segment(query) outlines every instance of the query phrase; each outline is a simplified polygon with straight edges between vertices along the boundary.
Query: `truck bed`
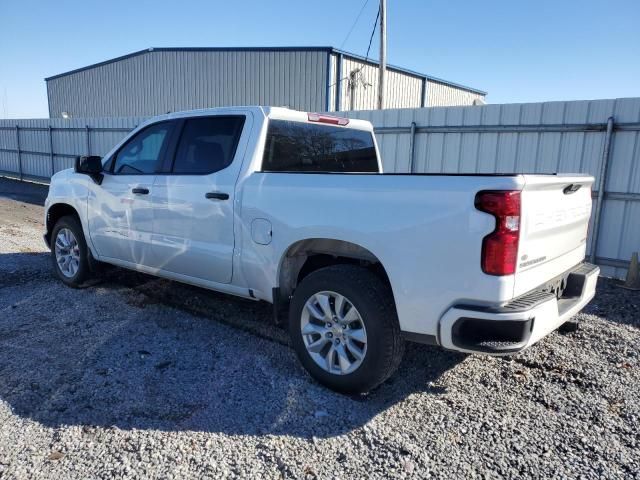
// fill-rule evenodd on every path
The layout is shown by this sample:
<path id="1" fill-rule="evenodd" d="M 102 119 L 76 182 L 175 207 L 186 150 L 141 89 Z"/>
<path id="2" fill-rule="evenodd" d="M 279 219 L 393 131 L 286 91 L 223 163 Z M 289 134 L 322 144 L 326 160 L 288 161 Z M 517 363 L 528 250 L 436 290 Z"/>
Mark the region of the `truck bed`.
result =
<path id="1" fill-rule="evenodd" d="M 259 250 L 255 255 L 265 258 L 280 258 L 289 246 L 301 239 L 317 237 L 319 231 L 327 238 L 339 239 L 363 246 L 377 258 L 385 268 L 392 286 L 402 330 L 436 335 L 438 320 L 454 302 L 482 305 L 504 304 L 525 291 L 532 290 L 583 259 L 585 246 L 586 219 L 580 218 L 581 238 L 572 236 L 565 245 L 575 244 L 571 252 L 558 253 L 558 257 L 544 267 L 532 267 L 522 274 L 495 276 L 485 274 L 480 267 L 481 250 L 484 237 L 493 231 L 496 222 L 493 217 L 476 209 L 474 205 L 476 193 L 487 190 L 523 190 L 523 222 L 525 229 L 524 244 L 537 249 L 535 240 L 527 241 L 527 235 L 533 235 L 534 214 L 528 215 L 531 205 L 526 194 L 527 183 L 559 190 L 561 184 L 583 183 L 584 200 L 590 201 L 591 176 L 539 175 L 434 174 L 302 173 L 286 172 L 278 173 L 257 172 L 244 180 L 242 215 L 246 231 L 255 217 L 267 219 L 273 226 L 273 242 L 256 248 L 249 236 L 242 240 L 245 248 Z M 264 274 L 262 266 L 249 267 L 248 275 Z M 277 276 L 277 264 L 265 276 L 272 279 Z"/>

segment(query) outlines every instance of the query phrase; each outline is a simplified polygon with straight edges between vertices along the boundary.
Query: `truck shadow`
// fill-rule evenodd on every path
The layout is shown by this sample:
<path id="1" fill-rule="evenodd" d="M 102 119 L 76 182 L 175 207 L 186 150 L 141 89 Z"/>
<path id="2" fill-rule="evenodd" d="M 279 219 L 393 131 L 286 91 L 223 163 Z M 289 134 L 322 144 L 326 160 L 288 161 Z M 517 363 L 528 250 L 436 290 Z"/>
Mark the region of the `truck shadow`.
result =
<path id="1" fill-rule="evenodd" d="M 8 198 L 22 202 L 43 206 L 48 193 L 49 186 L 43 184 L 27 182 L 22 182 L 18 180 L 0 176 L 0 197 Z"/>
<path id="2" fill-rule="evenodd" d="M 292 351 L 281 343 L 287 333 L 271 324 L 271 306 L 234 298 L 147 277 L 115 269 L 101 282 L 80 291 L 67 288 L 51 276 L 47 254 L 0 254 L 0 274 L 5 281 L 0 285 L 0 398 L 10 406 L 13 413 L 51 427 L 82 425 L 88 433 L 92 427 L 173 431 L 200 431 L 239 435 L 284 435 L 302 438 L 330 437 L 353 431 L 413 394 L 447 395 L 438 379 L 466 357 L 432 347 L 409 344 L 403 365 L 391 379 L 367 396 L 349 397 L 332 392 L 315 383 L 299 365 Z M 144 288 L 158 292 L 163 298 L 168 290 L 212 311 L 210 315 L 198 317 L 143 293 Z M 238 317 L 248 319 L 232 328 L 213 320 Z M 263 330 L 254 330 L 255 324 L 263 324 Z"/>
<path id="3" fill-rule="evenodd" d="M 598 280 L 596 297 L 585 307 L 584 312 L 602 317 L 620 324 L 632 326 L 636 328 L 640 328 L 640 315 L 638 315 L 638 302 L 640 302 L 640 292 L 623 288 L 620 287 L 624 282 L 609 278 L 602 278 L 601 276 Z"/>

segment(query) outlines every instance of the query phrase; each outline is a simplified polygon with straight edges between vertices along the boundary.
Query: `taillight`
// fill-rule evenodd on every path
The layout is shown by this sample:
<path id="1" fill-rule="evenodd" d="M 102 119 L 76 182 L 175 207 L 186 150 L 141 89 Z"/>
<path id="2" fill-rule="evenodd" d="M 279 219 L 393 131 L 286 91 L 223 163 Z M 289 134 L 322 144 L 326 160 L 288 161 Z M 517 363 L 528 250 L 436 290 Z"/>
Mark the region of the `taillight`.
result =
<path id="1" fill-rule="evenodd" d="M 308 121 L 313 122 L 324 123 L 334 125 L 346 126 L 349 122 L 349 119 L 347 118 L 333 116 L 329 115 L 325 115 L 316 113 L 308 113 Z"/>
<path id="2" fill-rule="evenodd" d="M 475 196 L 475 207 L 479 210 L 493 215 L 496 220 L 496 226 L 493 232 L 488 235 L 483 239 L 481 265 L 484 273 L 492 275 L 509 275 L 515 273 L 517 261 L 520 227 L 521 197 L 520 191 L 481 191 Z"/>

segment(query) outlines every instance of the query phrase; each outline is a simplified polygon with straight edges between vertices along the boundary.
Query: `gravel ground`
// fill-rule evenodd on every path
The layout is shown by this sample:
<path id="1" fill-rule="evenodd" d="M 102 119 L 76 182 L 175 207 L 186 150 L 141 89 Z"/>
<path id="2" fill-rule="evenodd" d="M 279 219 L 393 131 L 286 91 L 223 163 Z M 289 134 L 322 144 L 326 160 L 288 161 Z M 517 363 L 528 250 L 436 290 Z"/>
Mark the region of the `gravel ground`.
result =
<path id="1" fill-rule="evenodd" d="M 581 328 L 573 334 L 554 333 L 529 351 L 506 359 L 463 355 L 412 344 L 396 376 L 367 396 L 353 398 L 335 394 L 311 381 L 286 345 L 286 332 L 270 323 L 271 309 L 267 306 L 112 268 L 91 286 L 80 291 L 67 288 L 52 277 L 49 258 L 41 239 L 42 189 L 0 179 L 0 478 L 213 478 L 230 477 L 273 478 L 430 477 L 640 478 L 640 293 L 618 289 L 611 281 L 601 280 L 597 297 L 579 317 Z"/>

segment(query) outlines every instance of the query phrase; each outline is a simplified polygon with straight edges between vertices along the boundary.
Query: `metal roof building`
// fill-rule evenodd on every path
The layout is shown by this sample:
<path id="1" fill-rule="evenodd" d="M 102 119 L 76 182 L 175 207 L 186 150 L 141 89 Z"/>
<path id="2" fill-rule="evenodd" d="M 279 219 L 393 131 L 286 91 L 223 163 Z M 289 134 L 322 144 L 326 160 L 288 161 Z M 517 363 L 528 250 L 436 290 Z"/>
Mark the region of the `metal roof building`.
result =
<path id="1" fill-rule="evenodd" d="M 171 111 L 233 105 L 266 105 L 285 106 L 305 111 L 334 111 L 376 109 L 378 73 L 378 62 L 330 47 L 266 47 L 262 48 L 151 48 L 57 75 L 46 78 L 50 118 L 65 116 L 86 117 L 155 115 Z M 486 92 L 395 66 L 387 66 L 385 108 L 466 105 L 482 103 Z"/>

